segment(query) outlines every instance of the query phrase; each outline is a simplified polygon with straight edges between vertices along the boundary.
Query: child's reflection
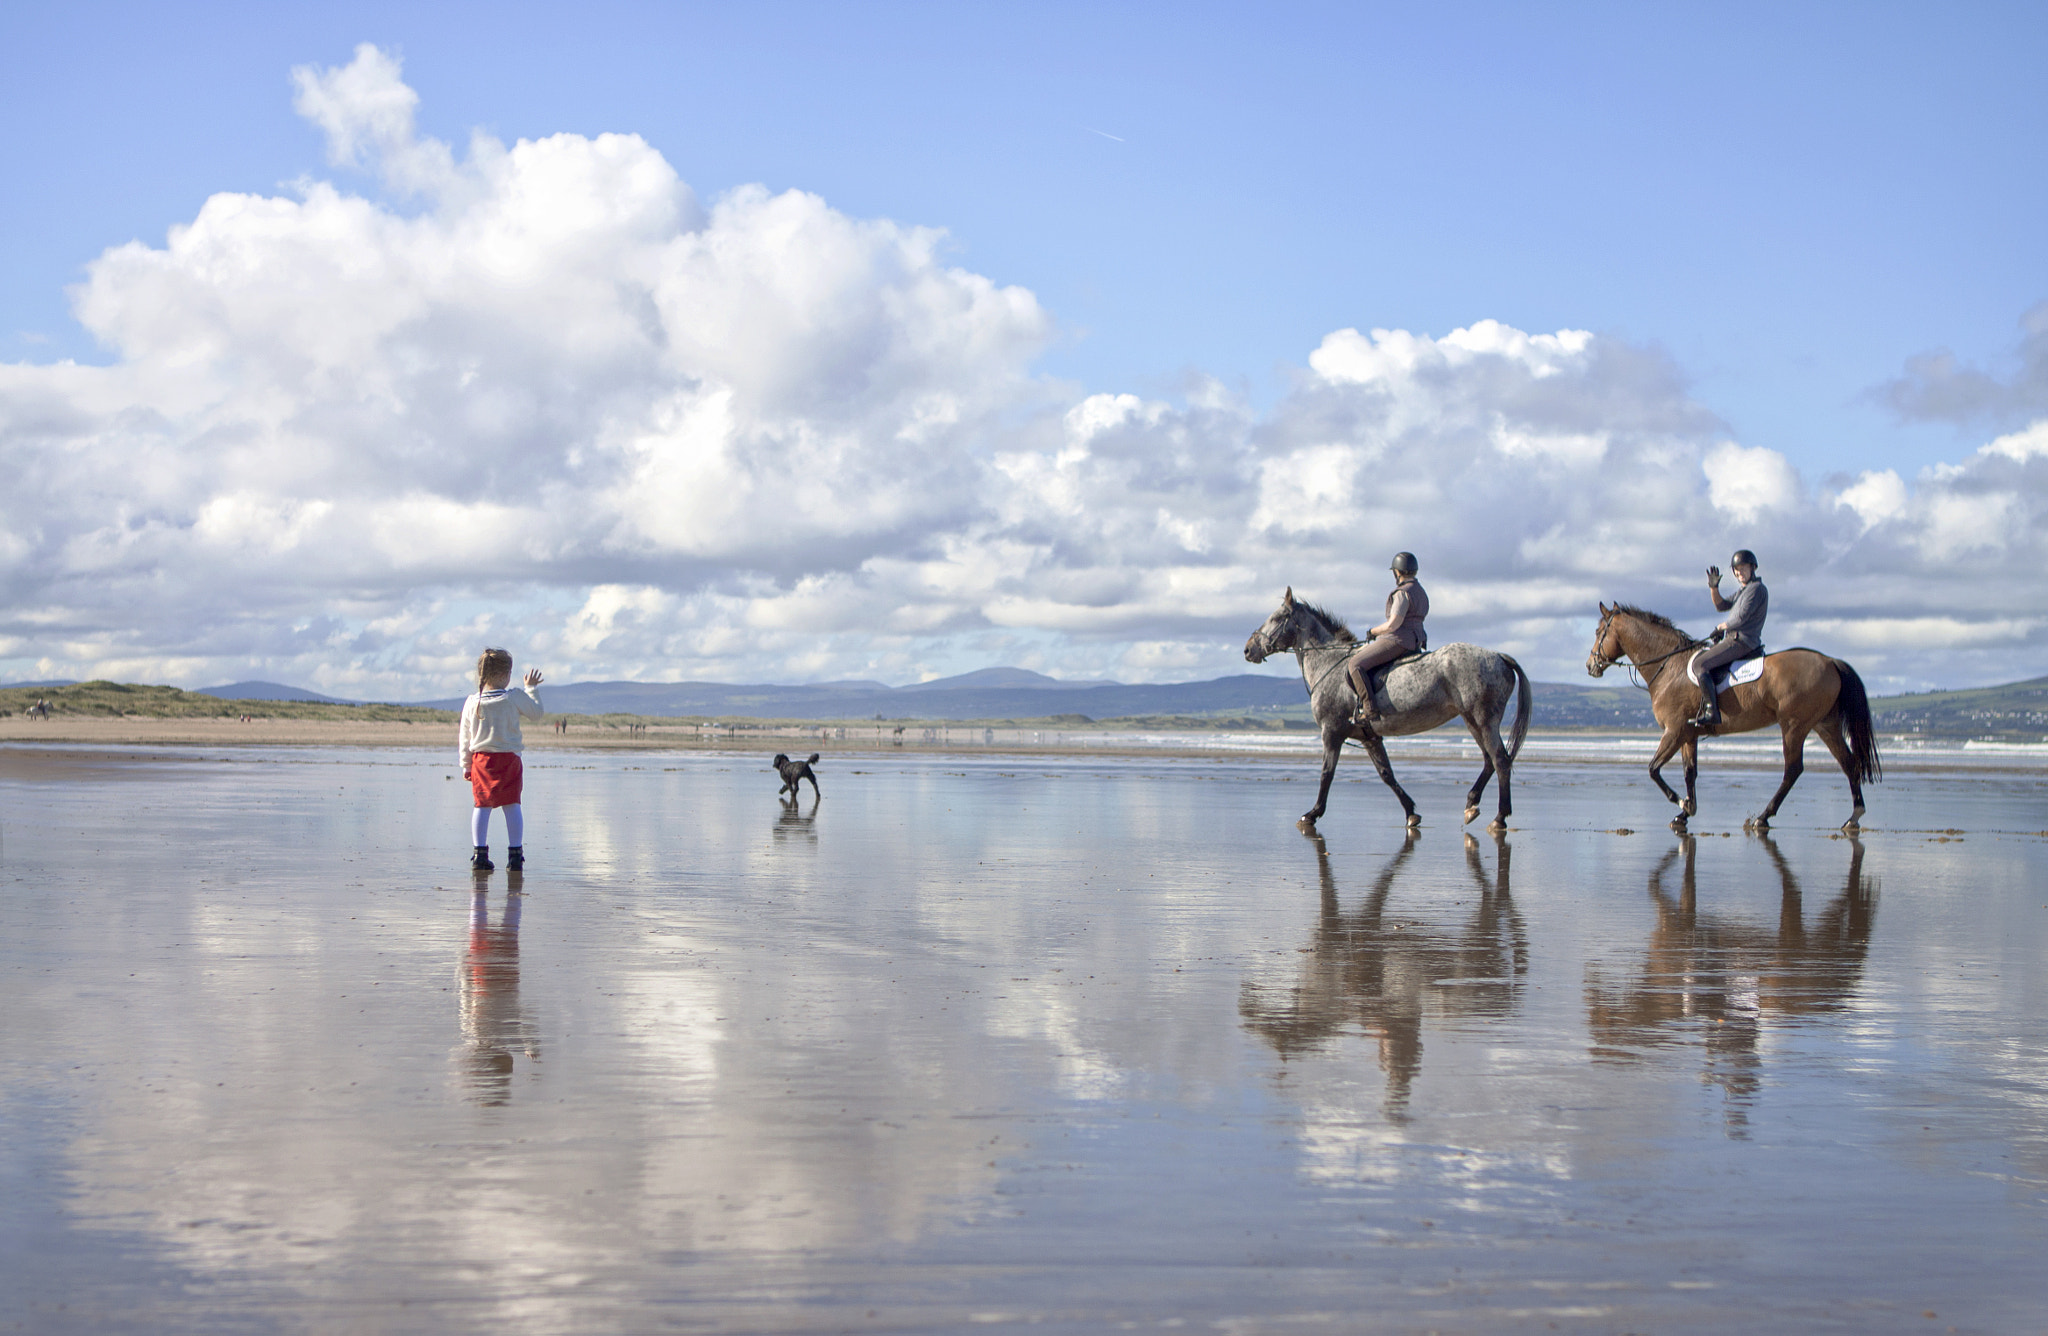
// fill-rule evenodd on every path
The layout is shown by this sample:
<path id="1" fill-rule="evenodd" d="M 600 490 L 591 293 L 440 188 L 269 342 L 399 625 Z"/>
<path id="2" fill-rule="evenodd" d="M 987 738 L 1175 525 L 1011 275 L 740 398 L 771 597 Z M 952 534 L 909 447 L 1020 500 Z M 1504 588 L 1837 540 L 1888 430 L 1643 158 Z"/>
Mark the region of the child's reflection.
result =
<path id="1" fill-rule="evenodd" d="M 1761 1036 L 1766 1016 L 1790 1017 L 1839 1009 L 1859 982 L 1877 901 L 1875 881 L 1862 875 L 1863 845 L 1853 838 L 1843 889 L 1807 924 L 1799 880 L 1771 837 L 1760 840 L 1778 876 L 1781 892 L 1776 924 L 1697 910 L 1697 838 L 1688 835 L 1651 871 L 1648 889 L 1657 917 L 1644 958 L 1628 982 L 1609 985 L 1597 969 L 1588 973 L 1587 1004 L 1596 1060 L 1627 1061 L 1641 1056 L 1640 1049 L 1678 1044 L 1697 1033 L 1706 1051 L 1704 1079 L 1727 1093 L 1724 1121 L 1731 1136 L 1745 1136 L 1749 1110 L 1762 1084 Z M 1678 895 L 1672 896 L 1665 881 L 1675 862 L 1682 865 Z"/>
<path id="2" fill-rule="evenodd" d="M 517 885 L 521 875 L 515 871 L 497 927 L 490 926 L 487 887 L 480 884 L 472 896 L 467 943 L 459 970 L 460 1018 L 465 1045 L 461 1055 L 470 1096 L 486 1106 L 509 1103 L 516 1051 L 523 1051 L 530 1060 L 539 1059 L 538 1033 L 519 1001 L 518 933 L 524 897 Z"/>
<path id="3" fill-rule="evenodd" d="M 1494 873 L 1488 877 L 1477 840 L 1465 838 L 1467 868 L 1478 897 L 1463 924 L 1442 926 L 1388 914 L 1389 897 L 1419 840 L 1414 833 L 1380 872 L 1365 900 L 1348 914 L 1340 908 L 1337 885 L 1322 835 L 1311 833 L 1321 881 L 1321 911 L 1314 935 L 1301 960 L 1299 982 L 1289 991 L 1247 983 L 1241 991 L 1240 1012 L 1247 1027 L 1271 1044 L 1283 1059 L 1320 1048 L 1340 1034 L 1361 1032 L 1376 1039 L 1380 1064 L 1387 1077 L 1386 1111 L 1393 1120 L 1405 1119 L 1410 1089 L 1421 1068 L 1425 1012 L 1445 1017 L 1503 1017 L 1515 1011 L 1528 967 L 1527 933 L 1511 893 L 1511 845 L 1497 834 Z"/>

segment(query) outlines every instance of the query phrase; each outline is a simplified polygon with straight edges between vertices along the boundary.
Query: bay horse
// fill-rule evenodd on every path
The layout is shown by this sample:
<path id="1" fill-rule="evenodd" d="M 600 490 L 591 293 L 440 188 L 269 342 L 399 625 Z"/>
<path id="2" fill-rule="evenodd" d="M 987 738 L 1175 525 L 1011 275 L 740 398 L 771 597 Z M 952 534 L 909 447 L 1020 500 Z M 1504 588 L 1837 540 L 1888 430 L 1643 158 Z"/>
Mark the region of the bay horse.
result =
<path id="1" fill-rule="evenodd" d="M 1865 811 L 1862 783 L 1882 779 L 1872 716 L 1864 684 L 1849 663 L 1803 647 L 1766 655 L 1760 678 L 1722 692 L 1722 722 L 1707 730 L 1691 723 L 1700 699 L 1685 667 L 1693 651 L 1704 646 L 1661 615 L 1624 604 L 1604 604 L 1586 670 L 1596 679 L 1617 662 L 1630 661 L 1645 679 L 1655 717 L 1664 731 L 1648 768 L 1652 780 L 1680 810 L 1670 826 L 1681 834 L 1696 811 L 1697 746 L 1700 738 L 1753 731 L 1775 724 L 1781 729 L 1784 763 L 1782 782 L 1764 809 L 1744 822 L 1745 830 L 1765 831 L 1803 770 L 1803 748 L 1809 733 L 1817 733 L 1848 779 L 1854 810 L 1841 829 L 1855 832 Z M 1683 801 L 1661 775 L 1661 767 L 1675 754 L 1682 754 L 1685 791 Z"/>
<path id="2" fill-rule="evenodd" d="M 1426 732 L 1454 718 L 1462 718 L 1480 748 L 1484 767 L 1465 797 L 1464 822 L 1475 820 L 1486 784 L 1498 772 L 1498 808 L 1489 829 L 1502 832 L 1511 813 L 1510 771 L 1529 728 L 1532 692 L 1528 674 L 1509 656 L 1458 642 L 1395 663 L 1385 670 L 1383 686 L 1377 690 L 1383 719 L 1373 726 L 1353 722 L 1358 698 L 1343 667 L 1363 644 L 1340 618 L 1294 597 L 1289 587 L 1277 611 L 1246 641 L 1245 658 L 1256 665 L 1275 653 L 1296 653 L 1323 745 L 1320 786 L 1315 804 L 1300 820 L 1310 826 L 1322 818 L 1343 744 L 1349 737 L 1361 742 L 1381 778 L 1400 801 L 1409 828 L 1422 824 L 1413 801 L 1395 779 L 1382 738 Z M 1520 703 L 1511 739 L 1504 744 L 1500 729 L 1511 701 Z"/>

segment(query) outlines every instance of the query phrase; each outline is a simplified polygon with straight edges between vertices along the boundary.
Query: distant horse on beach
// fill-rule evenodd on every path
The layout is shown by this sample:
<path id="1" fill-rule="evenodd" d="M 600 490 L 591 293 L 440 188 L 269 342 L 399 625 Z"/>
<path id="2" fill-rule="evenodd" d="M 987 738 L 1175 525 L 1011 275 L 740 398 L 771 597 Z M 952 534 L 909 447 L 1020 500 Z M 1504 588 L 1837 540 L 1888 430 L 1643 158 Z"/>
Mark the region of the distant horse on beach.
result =
<path id="1" fill-rule="evenodd" d="M 1484 767 L 1466 795 L 1464 822 L 1475 820 L 1486 784 L 1499 772 L 1497 815 L 1488 829 L 1504 830 L 1511 811 L 1511 768 L 1529 727 L 1533 691 L 1526 673 L 1510 656 L 1459 642 L 1396 661 L 1384 670 L 1383 686 L 1374 690 L 1383 718 L 1373 726 L 1352 721 L 1359 700 L 1343 668 L 1364 643 L 1336 616 L 1294 597 L 1290 586 L 1276 612 L 1246 641 L 1245 659 L 1256 664 L 1277 653 L 1296 653 L 1323 743 L 1320 785 L 1315 806 L 1300 819 L 1312 825 L 1323 816 L 1340 753 L 1347 738 L 1359 740 L 1383 781 L 1400 801 L 1409 827 L 1421 825 L 1414 802 L 1395 779 L 1382 738 L 1424 732 L 1461 717 L 1480 748 Z M 1511 739 L 1504 743 L 1500 729 L 1511 702 L 1519 705 Z"/>
<path id="2" fill-rule="evenodd" d="M 1768 654 L 1758 679 L 1722 691 L 1722 723 L 1706 731 L 1691 723 L 1700 697 L 1685 667 L 1693 652 L 1706 644 L 1681 631 L 1666 617 L 1627 605 L 1600 605 L 1601 617 L 1586 668 L 1596 678 L 1617 662 L 1630 661 L 1645 679 L 1654 715 L 1664 732 L 1648 768 L 1651 778 L 1680 812 L 1669 824 L 1682 833 L 1696 811 L 1697 748 L 1700 737 L 1748 732 L 1776 724 L 1781 730 L 1784 765 L 1782 781 L 1764 809 L 1744 822 L 1745 830 L 1766 830 L 1803 770 L 1803 748 L 1809 733 L 1817 733 L 1848 778 L 1854 810 L 1841 829 L 1855 832 L 1865 811 L 1862 783 L 1881 779 L 1872 715 L 1864 685 L 1851 665 L 1811 649 L 1797 648 Z M 1683 801 L 1661 775 L 1661 767 L 1675 754 L 1682 754 L 1685 791 Z"/>

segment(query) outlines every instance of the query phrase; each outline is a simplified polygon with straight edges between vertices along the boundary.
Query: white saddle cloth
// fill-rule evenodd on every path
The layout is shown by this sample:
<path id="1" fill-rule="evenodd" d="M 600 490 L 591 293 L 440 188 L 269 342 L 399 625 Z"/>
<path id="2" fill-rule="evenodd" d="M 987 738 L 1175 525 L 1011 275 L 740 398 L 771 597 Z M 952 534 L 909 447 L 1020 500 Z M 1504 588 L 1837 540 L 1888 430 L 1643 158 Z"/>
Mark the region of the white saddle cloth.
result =
<path id="1" fill-rule="evenodd" d="M 1714 690 L 1717 695 L 1735 685 L 1754 681 L 1761 675 L 1767 655 L 1761 654 L 1713 671 Z M 1700 685 L 1695 666 L 1689 662 L 1687 667 L 1688 677 L 1696 685 Z"/>

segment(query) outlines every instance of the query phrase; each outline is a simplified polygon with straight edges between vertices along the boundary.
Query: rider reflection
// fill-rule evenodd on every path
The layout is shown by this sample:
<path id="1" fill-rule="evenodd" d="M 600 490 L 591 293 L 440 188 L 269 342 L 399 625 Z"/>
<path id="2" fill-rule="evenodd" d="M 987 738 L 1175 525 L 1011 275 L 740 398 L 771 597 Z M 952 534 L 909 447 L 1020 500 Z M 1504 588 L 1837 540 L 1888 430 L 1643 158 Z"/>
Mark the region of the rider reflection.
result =
<path id="1" fill-rule="evenodd" d="M 1479 894 L 1476 907 L 1461 926 L 1441 926 L 1388 914 L 1388 899 L 1420 840 L 1412 830 L 1403 846 L 1381 870 L 1363 904 L 1347 914 L 1342 909 L 1324 838 L 1311 832 L 1321 883 L 1321 910 L 1311 944 L 1301 960 L 1299 981 L 1289 992 L 1248 982 L 1241 989 L 1240 1012 L 1247 1027 L 1271 1045 L 1283 1060 L 1322 1049 L 1344 1033 L 1362 1033 L 1376 1039 L 1380 1066 L 1388 1079 L 1384 1110 L 1391 1119 L 1405 1122 L 1411 1088 L 1422 1066 L 1424 1019 L 1504 1018 L 1515 1010 L 1528 966 L 1527 932 L 1510 890 L 1511 844 L 1496 834 L 1495 872 L 1488 878 L 1476 839 L 1465 837 L 1466 864 Z"/>
<path id="2" fill-rule="evenodd" d="M 461 1026 L 465 1044 L 462 1059 L 470 1097 L 489 1107 L 509 1103 L 516 1051 L 523 1051 L 530 1061 L 540 1057 L 537 1031 L 519 1000 L 518 932 L 524 896 L 517 887 L 522 875 L 515 871 L 497 927 L 490 926 L 487 889 L 480 885 L 473 894 L 467 943 L 458 974 Z"/>
<path id="3" fill-rule="evenodd" d="M 1642 964 L 1630 982 L 1608 987 L 1596 969 L 1588 972 L 1587 1006 L 1595 1061 L 1626 1062 L 1643 1058 L 1642 1049 L 1679 1045 L 1696 1033 L 1705 1049 L 1704 1080 L 1724 1091 L 1724 1123 L 1730 1136 L 1746 1137 L 1749 1112 L 1762 1086 L 1761 1039 L 1767 1017 L 1789 1018 L 1839 1009 L 1857 985 L 1868 946 L 1877 897 L 1876 880 L 1862 876 L 1863 845 L 1853 837 L 1844 889 L 1807 925 L 1799 880 L 1771 837 L 1760 837 L 1780 879 L 1781 895 L 1776 925 L 1697 911 L 1697 838 L 1688 835 L 1650 872 L 1648 891 L 1658 917 Z M 1683 859 L 1677 898 L 1666 887 L 1667 874 Z"/>

